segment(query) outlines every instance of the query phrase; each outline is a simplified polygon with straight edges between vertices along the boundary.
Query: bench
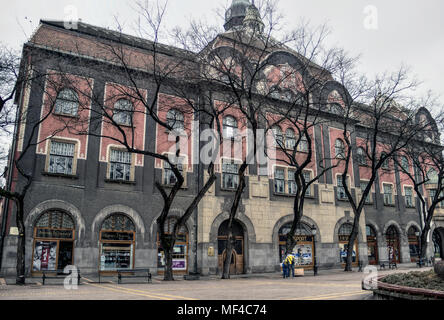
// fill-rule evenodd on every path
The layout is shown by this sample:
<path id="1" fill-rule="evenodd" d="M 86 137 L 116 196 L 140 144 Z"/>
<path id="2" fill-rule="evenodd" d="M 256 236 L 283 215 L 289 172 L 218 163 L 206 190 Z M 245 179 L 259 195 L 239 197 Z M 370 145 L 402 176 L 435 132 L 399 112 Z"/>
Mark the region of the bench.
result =
<path id="1" fill-rule="evenodd" d="M 69 273 L 64 273 L 64 270 L 47 270 L 42 272 L 42 285 L 46 285 L 45 284 L 46 279 L 65 279 L 67 276 L 72 274 L 72 271 L 68 272 Z M 77 278 L 78 282 L 76 283 L 80 284 L 81 275 L 80 274 L 80 270 L 77 270 Z"/>
<path id="2" fill-rule="evenodd" d="M 433 260 L 432 258 L 427 259 L 427 258 L 425 259 L 419 259 L 416 264 L 417 264 L 418 267 L 426 266 L 429 267 L 427 266 L 432 266 L 434 265 Z"/>
<path id="3" fill-rule="evenodd" d="M 118 279 L 118 283 L 121 284 L 123 278 L 146 278 L 148 283 L 152 283 L 152 276 L 149 269 L 147 268 L 142 268 L 140 269 L 118 269 L 117 272 Z"/>

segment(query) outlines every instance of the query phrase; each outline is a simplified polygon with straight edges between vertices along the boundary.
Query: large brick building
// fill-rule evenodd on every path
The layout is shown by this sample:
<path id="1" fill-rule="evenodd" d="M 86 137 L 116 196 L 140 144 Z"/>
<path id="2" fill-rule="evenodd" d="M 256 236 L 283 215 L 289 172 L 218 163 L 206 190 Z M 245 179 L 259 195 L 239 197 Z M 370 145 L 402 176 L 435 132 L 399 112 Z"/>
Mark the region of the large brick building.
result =
<path id="1" fill-rule="evenodd" d="M 103 49 L 105 45 L 118 41 L 133 58 L 129 67 L 141 70 L 151 53 L 151 42 L 79 22 L 75 29 L 66 29 L 63 22 L 42 21 L 31 39 L 24 46 L 22 71 L 30 65 L 46 77 L 32 82 L 19 93 L 17 101 L 22 111 L 27 110 L 27 121 L 20 124 L 14 145 L 16 157 L 23 149 L 23 141 L 32 138 L 34 143 L 42 140 L 26 154 L 25 163 L 33 172 L 34 180 L 26 200 L 26 268 L 29 275 L 74 264 L 84 272 L 108 272 L 119 268 L 148 267 L 154 271 L 163 271 L 163 257 L 158 244 L 156 220 L 162 209 L 162 198 L 154 186 L 156 180 L 168 185 L 171 172 L 162 162 L 147 156 L 126 153 L 108 137 L 115 133 L 96 114 L 101 113 L 89 96 L 101 97 L 111 108 L 119 103 L 113 92 L 118 87 L 132 87 L 121 74 L 113 74 L 113 83 L 103 76 L 115 63 Z M 236 243 L 232 271 L 237 273 L 270 272 L 279 269 L 284 235 L 293 219 L 293 201 L 289 179 L 290 168 L 277 164 L 274 176 L 260 176 L 254 167 L 248 171 L 246 187 L 235 225 Z M 389 260 L 388 245 L 395 249 L 398 262 L 410 262 L 417 257 L 418 238 L 414 235 L 420 228 L 420 219 L 412 186 L 398 169 L 377 178 L 362 217 L 354 261 L 375 264 Z M 339 167 L 324 174 L 309 190 L 301 225 L 298 231 L 296 251 L 301 253 L 299 262 L 308 268 L 313 266 L 312 252 L 316 244 L 317 264 L 322 268 L 340 267 L 343 262 L 342 252 L 353 220 L 350 207 L 338 185 Z M 174 250 L 174 270 L 180 274 L 196 270 L 204 275 L 219 272 L 226 232 L 226 222 L 233 193 L 229 167 L 218 166 L 217 180 L 183 230 Z M 175 200 L 170 213 L 180 215 L 204 181 L 205 169 L 191 160 L 192 156 L 199 153 L 199 142 L 193 126 L 196 120 L 191 113 L 184 113 L 181 121 L 190 140 L 185 161 L 186 183 Z M 144 113 L 134 113 L 133 123 L 135 131 L 131 133 L 136 147 L 166 153 L 174 142 L 168 141 L 168 134 Z M 316 125 L 311 132 L 313 147 L 318 158 L 335 153 L 335 144 L 342 134 L 341 126 L 333 122 Z M 226 16 L 225 33 L 218 36 L 221 44 L 232 30 L 243 26 L 249 1 L 235 0 Z M 428 256 L 443 254 L 444 224 L 444 209 L 439 208 L 432 229 Z M 7 234 L 4 243 L 2 273 L 15 274 L 16 234 Z M 195 53 L 168 46 L 158 46 L 163 63 L 168 64 L 179 58 L 191 64 L 197 63 Z M 157 94 L 158 117 L 167 121 L 175 103 L 180 104 L 180 98 L 167 90 Z M 368 179 L 366 169 L 354 159 L 350 184 L 355 195 L 359 196 L 363 183 Z M 88 135 L 77 135 L 68 129 L 53 134 L 57 122 L 74 118 Z M 76 88 L 51 89 L 50 83 L 56 83 L 60 80 L 54 71 L 62 66 L 67 78 L 75 81 Z M 153 80 L 149 74 L 142 74 L 140 85 L 148 102 L 153 100 Z M 276 52 L 276 67 L 293 64 L 300 58 L 289 50 L 284 54 Z M 31 135 L 33 119 L 39 119 L 51 105 L 51 99 L 56 100 L 54 112 L 39 125 L 37 134 Z M 7 232 L 14 226 L 14 207 L 9 201 L 5 223 Z M 359 123 L 351 140 L 355 145 L 360 143 Z M 227 114 L 233 120 L 223 124 L 236 127 L 240 116 Z M 12 172 L 12 186 L 22 183 L 16 171 Z M 314 161 L 306 173 L 313 176 L 319 168 Z M 334 84 L 326 98 L 337 94 Z M 75 102 L 91 107 L 86 109 L 77 108 Z M 282 124 L 281 132 L 288 132 L 289 126 Z M 142 110 L 143 106 L 133 103 L 134 110 Z M 422 110 L 423 117 L 432 118 L 426 110 Z M 56 99 L 66 102 L 59 106 Z M 122 122 L 126 121 L 122 111 Z M 312 228 L 317 231 L 313 237 Z"/>

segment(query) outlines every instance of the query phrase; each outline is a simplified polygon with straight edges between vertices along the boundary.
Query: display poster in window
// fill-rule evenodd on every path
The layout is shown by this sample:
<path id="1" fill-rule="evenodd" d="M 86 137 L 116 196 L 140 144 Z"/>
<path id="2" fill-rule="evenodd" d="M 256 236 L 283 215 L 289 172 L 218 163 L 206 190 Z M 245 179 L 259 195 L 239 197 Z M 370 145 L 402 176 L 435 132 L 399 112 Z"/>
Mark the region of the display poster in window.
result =
<path id="1" fill-rule="evenodd" d="M 39 241 L 35 243 L 34 253 L 33 266 L 33 271 L 39 271 L 56 270 L 57 242 L 49 242 Z"/>
<path id="2" fill-rule="evenodd" d="M 310 244 L 298 244 L 294 247 L 293 252 L 294 257 L 295 255 L 295 264 L 299 266 L 311 265 L 313 264 L 312 249 L 312 245 Z"/>
<path id="3" fill-rule="evenodd" d="M 340 260 L 342 263 L 346 263 L 347 259 L 347 255 L 348 243 L 339 243 L 340 255 Z M 355 243 L 353 248 L 352 257 L 352 261 L 353 263 L 356 262 L 357 248 L 357 244 Z"/>
<path id="4" fill-rule="evenodd" d="M 172 264 L 173 271 L 174 270 L 186 270 L 186 259 L 173 259 Z"/>

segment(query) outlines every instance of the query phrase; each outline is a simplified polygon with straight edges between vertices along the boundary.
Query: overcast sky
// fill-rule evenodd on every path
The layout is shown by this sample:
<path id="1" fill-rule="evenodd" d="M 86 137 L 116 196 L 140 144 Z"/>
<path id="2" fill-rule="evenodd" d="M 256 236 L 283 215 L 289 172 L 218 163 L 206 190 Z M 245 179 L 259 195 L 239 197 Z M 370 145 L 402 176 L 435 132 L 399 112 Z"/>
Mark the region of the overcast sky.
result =
<path id="1" fill-rule="evenodd" d="M 412 67 L 412 71 L 420 80 L 424 81 L 423 90 L 430 89 L 444 98 L 444 81 L 442 75 L 444 71 L 443 53 L 444 49 L 444 0 L 427 0 L 423 1 L 411 0 L 336 0 L 279 0 L 279 8 L 284 12 L 288 26 L 295 25 L 302 18 L 308 19 L 314 24 L 328 23 L 333 31 L 329 41 L 344 48 L 352 54 L 362 54 L 360 67 L 360 71 L 370 75 L 387 70 L 394 70 L 403 63 Z M 0 0 L 1 5 L 0 20 L 0 41 L 19 49 L 38 25 L 39 19 L 49 19 L 62 20 L 69 14 L 66 10 L 71 6 L 75 7 L 82 21 L 98 26 L 115 28 L 116 24 L 114 19 L 116 15 L 125 28 L 125 32 L 132 33 L 132 24 L 136 17 L 131 0 Z M 169 0 L 165 26 L 170 28 L 177 25 L 185 27 L 191 18 L 198 19 L 202 18 L 212 23 L 219 20 L 213 10 L 232 2 L 230 0 Z M 221 26 L 223 21 L 219 19 Z"/>

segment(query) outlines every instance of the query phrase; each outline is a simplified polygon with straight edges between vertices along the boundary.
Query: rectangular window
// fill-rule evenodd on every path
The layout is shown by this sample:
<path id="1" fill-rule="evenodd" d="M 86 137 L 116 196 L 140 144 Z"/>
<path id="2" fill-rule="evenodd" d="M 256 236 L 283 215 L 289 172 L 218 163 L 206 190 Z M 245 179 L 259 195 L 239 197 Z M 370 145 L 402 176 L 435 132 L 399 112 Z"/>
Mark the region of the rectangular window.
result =
<path id="1" fill-rule="evenodd" d="M 49 163 L 48 172 L 52 173 L 65 174 L 69 175 L 73 174 L 73 168 L 74 156 L 75 144 L 71 143 L 66 143 L 54 141 L 51 141 L 50 156 Z"/>
<path id="2" fill-rule="evenodd" d="M 386 184 L 383 185 L 384 193 L 384 205 L 393 205 L 393 192 L 392 185 Z"/>
<path id="3" fill-rule="evenodd" d="M 175 185 L 177 181 L 176 174 L 175 176 L 174 172 L 169 164 L 170 163 L 164 162 L 164 171 L 163 184 L 166 185 Z M 183 167 L 182 163 L 178 163 L 177 166 L 178 169 L 184 178 L 185 179 Z"/>
<path id="4" fill-rule="evenodd" d="M 345 189 L 342 182 L 342 176 L 337 176 L 337 198 L 340 200 L 347 200 L 347 196 L 345 192 Z"/>
<path id="5" fill-rule="evenodd" d="M 310 182 L 311 180 L 311 175 L 309 171 L 304 171 L 303 173 L 304 179 L 306 184 Z M 311 188 L 309 188 L 311 187 L 307 188 L 305 196 L 310 197 L 311 195 Z"/>
<path id="6" fill-rule="evenodd" d="M 222 187 L 225 189 L 237 189 L 239 181 L 238 176 L 238 165 L 234 163 L 227 162 L 223 162 L 222 167 Z"/>
<path id="7" fill-rule="evenodd" d="M 115 149 L 111 149 L 110 155 L 109 178 L 110 180 L 127 181 L 131 181 L 131 171 L 132 157 L 131 153 Z"/>
<path id="8" fill-rule="evenodd" d="M 288 170 L 288 193 L 294 195 L 296 194 L 297 190 L 297 185 L 295 181 L 295 171 L 291 170 Z"/>
<path id="9" fill-rule="evenodd" d="M 361 182 L 360 185 L 361 190 L 362 194 L 363 194 L 366 188 L 367 188 L 368 182 Z M 370 204 L 371 202 L 371 189 L 365 200 L 365 204 Z"/>
<path id="10" fill-rule="evenodd" d="M 410 187 L 406 187 L 404 188 L 405 194 L 405 203 L 406 207 L 414 207 L 413 202 L 413 189 Z"/>
<path id="11" fill-rule="evenodd" d="M 278 193 L 285 193 L 285 170 L 282 168 L 276 168 L 275 171 L 275 192 Z"/>

